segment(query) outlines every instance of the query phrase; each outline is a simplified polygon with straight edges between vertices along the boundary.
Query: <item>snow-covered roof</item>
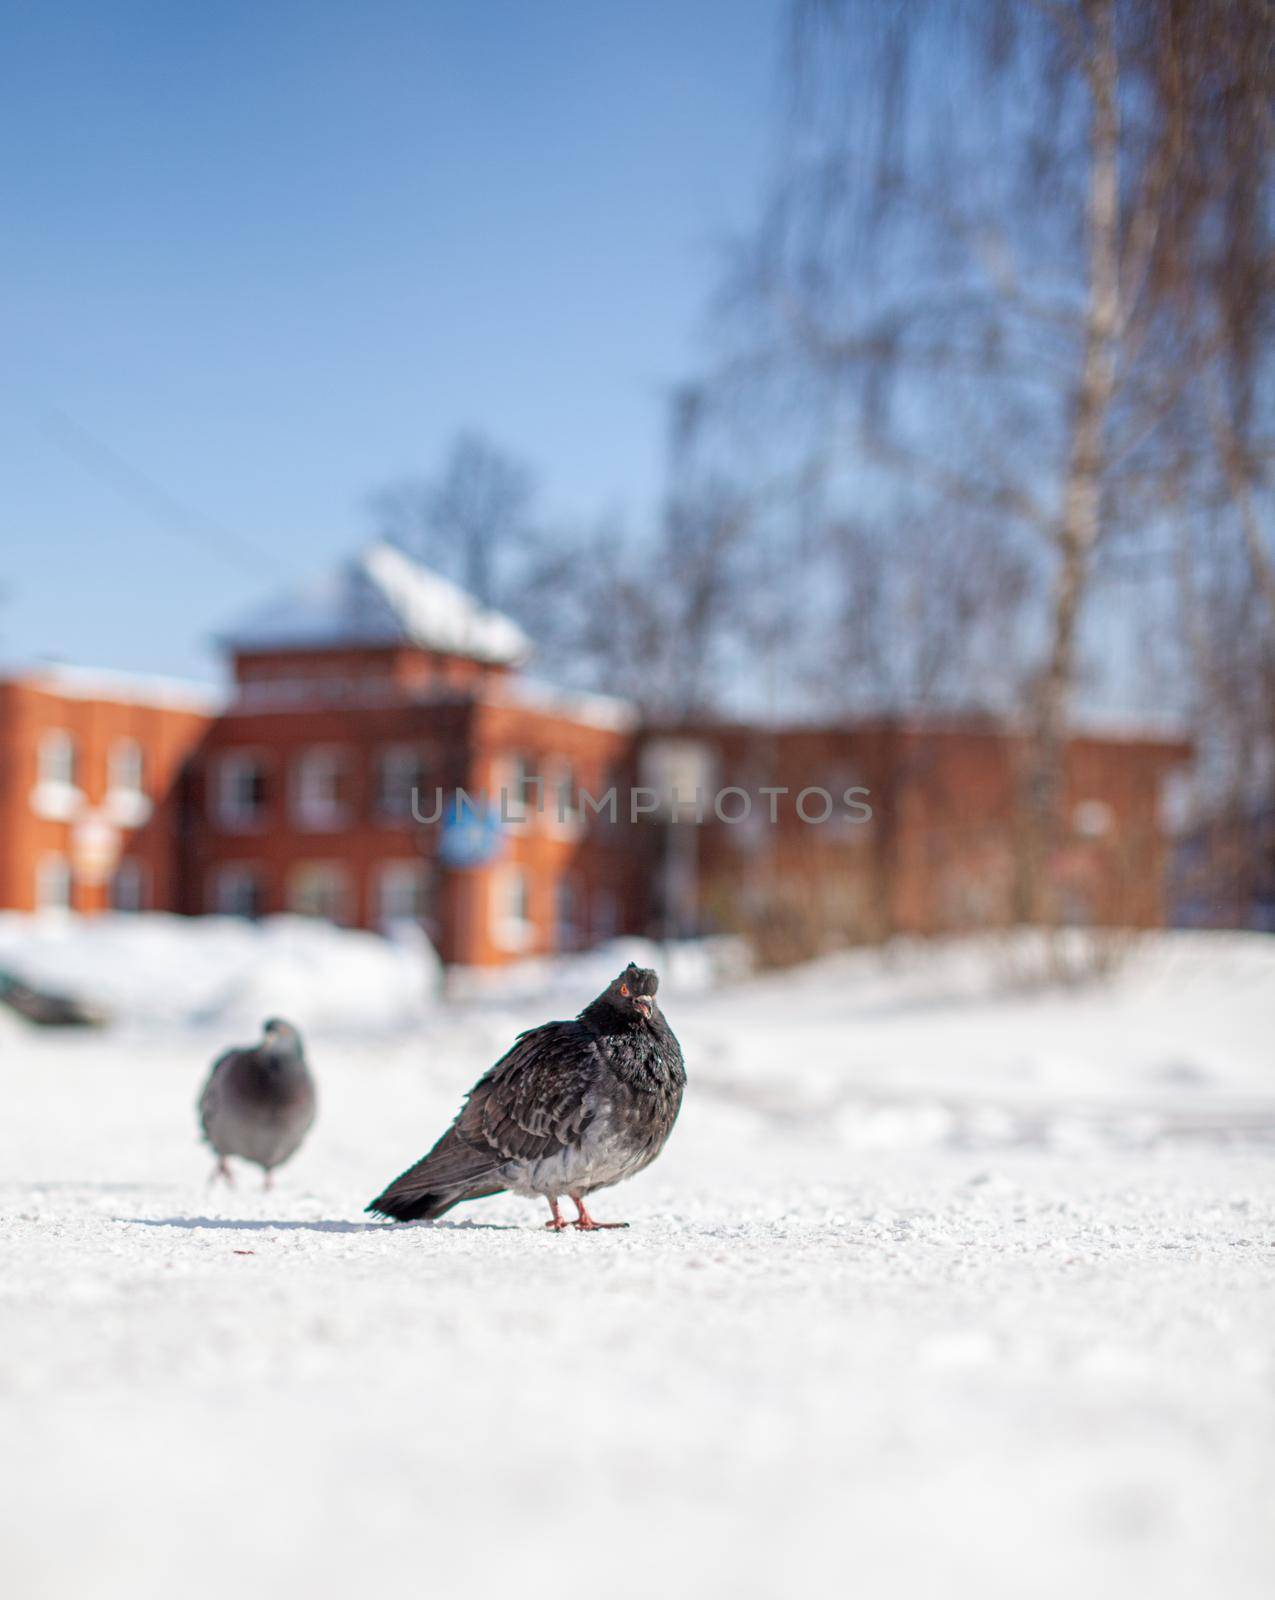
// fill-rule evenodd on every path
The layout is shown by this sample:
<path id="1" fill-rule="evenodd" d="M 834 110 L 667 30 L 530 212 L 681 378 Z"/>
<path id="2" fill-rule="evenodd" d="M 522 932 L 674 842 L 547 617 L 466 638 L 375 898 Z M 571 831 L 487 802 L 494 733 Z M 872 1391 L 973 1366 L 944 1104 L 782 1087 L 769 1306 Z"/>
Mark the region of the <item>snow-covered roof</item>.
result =
<path id="1" fill-rule="evenodd" d="M 228 650 L 292 650 L 403 643 L 493 663 L 514 664 L 530 652 L 530 639 L 512 619 L 486 607 L 454 583 L 429 569 L 395 545 L 379 540 L 336 569 L 261 606 L 219 639 Z"/>
<path id="2" fill-rule="evenodd" d="M 639 715 L 635 703 L 612 696 L 560 688 L 533 679 L 519 678 L 487 689 L 483 697 L 490 703 L 511 704 L 596 727 L 616 731 L 630 731 L 638 725 Z"/>
<path id="3" fill-rule="evenodd" d="M 221 709 L 227 699 L 220 689 L 194 681 L 163 676 L 84 667 L 51 662 L 20 671 L 14 675 L 22 682 L 68 699 L 139 705 L 213 713 Z"/>

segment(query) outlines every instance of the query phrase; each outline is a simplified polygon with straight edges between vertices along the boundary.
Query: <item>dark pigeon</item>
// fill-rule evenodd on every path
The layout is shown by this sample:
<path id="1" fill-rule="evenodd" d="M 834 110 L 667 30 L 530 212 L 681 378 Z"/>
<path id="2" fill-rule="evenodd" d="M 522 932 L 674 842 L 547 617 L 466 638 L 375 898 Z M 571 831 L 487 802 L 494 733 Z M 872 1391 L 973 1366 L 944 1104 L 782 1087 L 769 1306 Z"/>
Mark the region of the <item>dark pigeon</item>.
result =
<path id="1" fill-rule="evenodd" d="M 301 1145 L 315 1118 L 316 1092 L 297 1029 L 276 1018 L 266 1022 L 262 1042 L 255 1047 L 230 1049 L 215 1062 L 199 1101 L 202 1132 L 219 1159 L 213 1175 L 232 1180 L 226 1158 L 236 1156 L 261 1166 L 269 1189 L 274 1169 L 288 1160 Z"/>
<path id="2" fill-rule="evenodd" d="M 656 972 L 630 964 L 574 1021 L 553 1021 L 521 1034 L 512 1049 L 477 1082 L 455 1120 L 427 1156 L 399 1176 L 366 1210 L 394 1220 L 436 1219 L 461 1202 L 509 1191 L 547 1199 L 553 1217 L 546 1226 L 560 1231 L 569 1225 L 559 1212 L 559 1197 L 569 1195 L 578 1213 L 573 1225 L 583 1230 L 624 1225 L 596 1223 L 585 1207 L 584 1196 L 630 1177 L 650 1164 L 663 1148 L 678 1115 L 686 1079 L 682 1053 L 655 1000 L 658 980 Z"/>

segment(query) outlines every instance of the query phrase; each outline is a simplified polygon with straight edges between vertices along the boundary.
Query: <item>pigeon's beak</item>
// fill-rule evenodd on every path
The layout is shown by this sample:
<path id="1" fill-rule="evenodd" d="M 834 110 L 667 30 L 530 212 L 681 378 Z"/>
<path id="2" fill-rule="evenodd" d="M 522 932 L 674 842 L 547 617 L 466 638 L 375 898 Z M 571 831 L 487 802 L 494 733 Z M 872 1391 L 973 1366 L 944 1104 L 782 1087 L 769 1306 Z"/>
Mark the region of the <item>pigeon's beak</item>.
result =
<path id="1" fill-rule="evenodd" d="M 652 1015 L 653 1003 L 652 998 L 648 996 L 636 996 L 634 1000 L 635 1005 L 645 1018 L 649 1019 Z"/>

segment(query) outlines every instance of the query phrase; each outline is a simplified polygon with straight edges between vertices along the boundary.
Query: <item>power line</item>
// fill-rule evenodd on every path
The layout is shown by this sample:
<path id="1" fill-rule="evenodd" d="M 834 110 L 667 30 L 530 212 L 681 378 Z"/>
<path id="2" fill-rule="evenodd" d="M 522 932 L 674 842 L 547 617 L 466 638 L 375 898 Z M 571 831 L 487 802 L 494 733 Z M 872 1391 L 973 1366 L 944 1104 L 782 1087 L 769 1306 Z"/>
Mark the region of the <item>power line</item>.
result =
<path id="1" fill-rule="evenodd" d="M 158 527 L 212 552 L 220 558 L 259 574 L 263 565 L 278 574 L 281 570 L 268 554 L 253 549 L 239 537 L 185 504 L 176 496 L 59 407 L 50 409 L 41 416 L 41 424 L 48 437 L 84 470 L 145 511 Z"/>

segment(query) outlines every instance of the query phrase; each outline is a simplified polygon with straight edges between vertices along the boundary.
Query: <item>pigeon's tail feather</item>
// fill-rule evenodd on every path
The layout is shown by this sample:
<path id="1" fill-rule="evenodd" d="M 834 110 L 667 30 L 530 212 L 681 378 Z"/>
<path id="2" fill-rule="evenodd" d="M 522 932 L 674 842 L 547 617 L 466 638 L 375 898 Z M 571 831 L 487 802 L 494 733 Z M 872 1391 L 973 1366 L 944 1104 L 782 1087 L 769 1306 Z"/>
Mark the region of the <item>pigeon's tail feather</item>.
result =
<path id="1" fill-rule="evenodd" d="M 505 1185 L 500 1180 L 490 1152 L 480 1151 L 458 1136 L 454 1128 L 448 1131 L 428 1155 L 401 1174 L 365 1208 L 368 1212 L 403 1221 L 436 1218 L 460 1202 L 503 1192 Z"/>
<path id="2" fill-rule="evenodd" d="M 396 1183 L 365 1207 L 366 1212 L 399 1221 L 436 1219 L 464 1201 L 480 1198 L 504 1192 L 500 1187 L 406 1193 L 401 1191 Z"/>
<path id="3" fill-rule="evenodd" d="M 440 1216 L 453 1205 L 458 1203 L 458 1198 L 440 1194 L 424 1193 L 414 1198 L 396 1197 L 387 1193 L 370 1202 L 364 1209 L 368 1213 L 397 1221 L 430 1220 Z"/>

